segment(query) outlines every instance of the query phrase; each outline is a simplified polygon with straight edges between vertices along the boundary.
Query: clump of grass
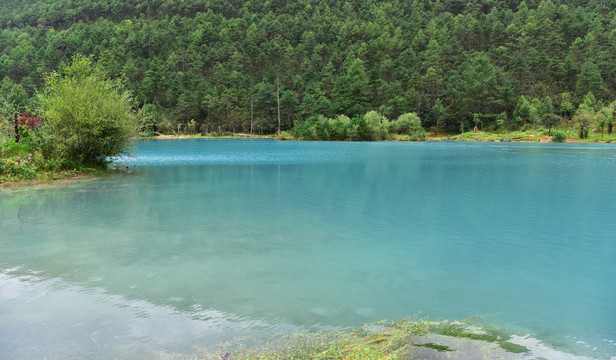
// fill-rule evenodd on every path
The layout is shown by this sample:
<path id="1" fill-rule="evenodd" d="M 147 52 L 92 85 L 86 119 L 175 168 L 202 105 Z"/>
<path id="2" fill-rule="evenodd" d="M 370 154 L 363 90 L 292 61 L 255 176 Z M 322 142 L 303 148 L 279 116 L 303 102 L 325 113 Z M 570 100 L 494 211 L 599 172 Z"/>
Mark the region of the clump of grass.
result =
<path id="1" fill-rule="evenodd" d="M 275 359 L 329 359 L 333 360 L 340 359 L 356 360 L 363 359 L 397 359 L 407 352 L 405 350 L 408 345 L 408 335 L 399 328 L 386 327 L 382 331 L 374 332 L 365 327 L 359 329 L 317 334 L 297 334 L 289 337 L 282 343 L 270 348 L 258 349 L 243 355 L 238 354 L 237 359 L 266 360 Z"/>
<path id="2" fill-rule="evenodd" d="M 551 142 L 559 143 L 566 142 L 567 138 L 567 135 L 563 132 L 559 131 L 555 131 L 552 136 Z"/>
<path id="3" fill-rule="evenodd" d="M 278 140 L 294 140 L 294 137 L 290 133 L 286 131 L 282 131 L 280 135 L 280 136 L 277 137 Z"/>
<path id="4" fill-rule="evenodd" d="M 494 142 L 500 139 L 500 135 L 495 133 L 491 133 L 482 131 L 476 132 L 467 132 L 453 136 L 450 139 L 453 141 L 461 141 L 482 142 Z"/>
<path id="5" fill-rule="evenodd" d="M 442 335 L 455 337 L 462 338 L 467 338 L 475 340 L 481 340 L 491 342 L 497 342 L 502 338 L 497 334 L 493 333 L 484 331 L 467 325 L 463 323 L 456 322 L 450 323 L 445 322 L 440 324 L 432 329 L 431 328 L 431 333 Z"/>

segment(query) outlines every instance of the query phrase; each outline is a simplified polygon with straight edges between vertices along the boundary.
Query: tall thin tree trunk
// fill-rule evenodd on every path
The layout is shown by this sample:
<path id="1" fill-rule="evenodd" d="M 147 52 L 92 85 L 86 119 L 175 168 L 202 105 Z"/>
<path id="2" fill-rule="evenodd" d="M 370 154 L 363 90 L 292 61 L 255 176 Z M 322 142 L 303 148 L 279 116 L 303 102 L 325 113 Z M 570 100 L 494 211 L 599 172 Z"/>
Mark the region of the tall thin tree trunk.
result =
<path id="1" fill-rule="evenodd" d="M 253 134 L 253 104 L 254 96 L 251 96 L 251 113 L 250 132 L 250 138 L 252 138 Z"/>
<path id="2" fill-rule="evenodd" d="M 280 137 L 281 131 L 281 126 L 280 109 L 280 105 L 279 86 L 279 79 L 277 75 L 277 107 L 278 125 L 278 137 Z"/>
<path id="3" fill-rule="evenodd" d="M 14 115 L 14 124 L 15 138 L 15 142 L 18 143 L 20 142 L 19 123 L 18 122 L 18 115 L 16 112 Z"/>

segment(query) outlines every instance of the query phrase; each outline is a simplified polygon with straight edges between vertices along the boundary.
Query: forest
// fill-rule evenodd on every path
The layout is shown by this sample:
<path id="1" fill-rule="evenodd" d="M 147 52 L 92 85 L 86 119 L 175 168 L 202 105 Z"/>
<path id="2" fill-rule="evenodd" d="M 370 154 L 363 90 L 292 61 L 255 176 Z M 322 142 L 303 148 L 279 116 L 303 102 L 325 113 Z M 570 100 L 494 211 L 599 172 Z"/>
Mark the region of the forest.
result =
<path id="1" fill-rule="evenodd" d="M 36 113 L 46 74 L 65 68 L 76 54 L 93 58 L 98 69 L 121 83 L 134 95 L 136 106 L 149 115 L 146 130 L 151 133 L 230 133 L 249 131 L 252 116 L 256 133 L 274 133 L 278 126 L 278 97 L 282 131 L 298 127 L 310 119 L 358 118 L 371 111 L 390 120 L 414 112 L 423 128 L 462 133 L 474 128 L 516 130 L 532 124 L 569 121 L 580 106 L 601 115 L 607 131 L 612 132 L 612 102 L 616 97 L 616 0 L 569 0 L 513 1 L 495 0 L 373 1 L 303 0 L 299 1 L 147 0 L 136 1 L 100 0 L 3 0 L 0 7 L 0 100 L 4 120 L 27 110 Z"/>

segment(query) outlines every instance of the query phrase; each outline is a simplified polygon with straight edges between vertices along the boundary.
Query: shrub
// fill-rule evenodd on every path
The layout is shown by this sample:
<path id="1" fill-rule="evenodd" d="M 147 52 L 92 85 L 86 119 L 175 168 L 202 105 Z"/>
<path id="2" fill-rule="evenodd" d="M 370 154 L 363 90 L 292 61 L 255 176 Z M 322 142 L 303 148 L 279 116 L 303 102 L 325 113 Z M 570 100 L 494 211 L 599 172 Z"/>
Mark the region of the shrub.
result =
<path id="1" fill-rule="evenodd" d="M 358 124 L 353 124 L 347 127 L 347 136 L 349 140 L 354 141 L 360 141 L 361 139 L 360 132 L 360 128 Z"/>
<path id="2" fill-rule="evenodd" d="M 11 140 L 7 140 L 9 141 L 4 142 L 0 148 L 0 156 L 4 158 L 23 157 L 28 155 L 32 150 L 27 144 L 23 143 L 17 143 Z"/>
<path id="3" fill-rule="evenodd" d="M 548 128 L 548 132 L 551 133 L 551 128 L 556 127 L 561 122 L 561 118 L 557 115 L 550 113 L 549 114 L 545 114 L 541 116 L 541 121 L 544 126 Z"/>
<path id="4" fill-rule="evenodd" d="M 330 121 L 330 120 L 323 116 L 320 116 L 314 125 L 316 134 L 316 138 L 322 140 L 330 140 L 332 132 L 332 127 Z"/>
<path id="5" fill-rule="evenodd" d="M 351 123 L 351 119 L 344 115 L 338 115 L 332 123 L 332 138 L 336 140 L 343 140 L 347 139 L 347 126 Z"/>
<path id="6" fill-rule="evenodd" d="M 19 179 L 28 180 L 36 178 L 37 172 L 45 162 L 42 158 L 42 155 L 38 152 L 33 152 L 26 155 L 0 159 L 0 177 L 15 180 Z"/>
<path id="7" fill-rule="evenodd" d="M 375 111 L 370 111 L 364 115 L 364 119 L 366 131 L 367 140 L 375 140 L 373 141 L 385 140 L 387 136 L 387 124 L 389 123 L 388 119 L 381 115 Z"/>
<path id="8" fill-rule="evenodd" d="M 588 137 L 589 131 L 591 125 L 594 121 L 596 117 L 594 111 L 587 108 L 581 107 L 572 118 L 572 122 L 578 129 L 578 134 L 580 139 L 584 139 Z"/>
<path id="9" fill-rule="evenodd" d="M 365 119 L 364 117 L 359 117 L 357 118 L 353 118 L 350 122 L 347 127 L 347 136 L 348 140 L 355 141 L 365 141 L 372 140 L 368 136 L 368 134 Z"/>
<path id="10" fill-rule="evenodd" d="M 317 119 L 316 117 L 310 117 L 309 119 L 298 124 L 297 124 L 293 130 L 293 136 L 298 139 L 309 140 L 317 140 L 317 135 L 315 127 L 315 123 Z"/>
<path id="11" fill-rule="evenodd" d="M 75 56 L 70 64 L 62 75 L 53 73 L 46 76 L 46 89 L 42 97 L 43 116 L 46 122 L 43 129 L 49 141 L 57 146 L 64 159 L 83 165 L 104 166 L 110 157 L 128 154 L 131 148 L 130 142 L 138 133 L 140 126 L 137 115 L 133 109 L 133 100 L 130 94 L 122 89 L 121 84 L 108 78 L 95 69 L 90 58 Z"/>
<path id="12" fill-rule="evenodd" d="M 566 134 L 560 131 L 555 131 L 555 132 L 552 136 L 551 142 L 560 143 L 565 142 L 567 138 Z"/>
<path id="13" fill-rule="evenodd" d="M 282 131 L 279 137 L 278 136 L 279 140 L 292 140 L 293 138 L 293 136 L 286 131 Z"/>
<path id="14" fill-rule="evenodd" d="M 533 130 L 534 128 L 533 124 L 529 123 L 525 123 L 520 129 L 520 131 L 525 132 Z"/>
<path id="15" fill-rule="evenodd" d="M 426 137 L 426 133 L 421 125 L 421 121 L 416 113 L 406 113 L 399 116 L 397 120 L 391 123 L 389 127 L 390 132 L 395 132 L 403 134 L 408 134 L 412 140 L 424 140 Z"/>

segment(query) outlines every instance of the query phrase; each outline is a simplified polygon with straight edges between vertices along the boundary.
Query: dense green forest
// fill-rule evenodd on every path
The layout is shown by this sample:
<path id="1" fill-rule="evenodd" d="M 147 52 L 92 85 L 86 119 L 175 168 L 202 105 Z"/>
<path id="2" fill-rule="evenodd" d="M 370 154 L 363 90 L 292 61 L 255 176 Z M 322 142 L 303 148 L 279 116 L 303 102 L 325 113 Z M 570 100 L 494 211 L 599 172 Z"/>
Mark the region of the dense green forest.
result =
<path id="1" fill-rule="evenodd" d="M 352 119 L 373 109 L 390 120 L 414 111 L 425 129 L 439 128 L 451 131 L 470 130 L 477 124 L 481 128 L 519 128 L 528 123 L 539 123 L 552 113 L 567 121 L 581 104 L 607 115 L 607 105 L 616 98 L 616 0 L 551 0 L 533 1 L 475 0 L 396 1 L 352 0 L 250 1 L 204 0 L 5 0 L 0 3 L 0 95 L 5 119 L 26 108 L 36 111 L 38 93 L 42 93 L 44 74 L 65 67 L 76 53 L 95 58 L 98 67 L 113 78 L 122 80 L 151 118 L 151 129 L 161 132 L 230 132 L 249 131 L 252 105 L 256 132 L 271 132 L 277 128 L 277 83 L 279 79 L 282 129 L 289 129 L 318 114 L 331 119 L 343 114 Z"/>

